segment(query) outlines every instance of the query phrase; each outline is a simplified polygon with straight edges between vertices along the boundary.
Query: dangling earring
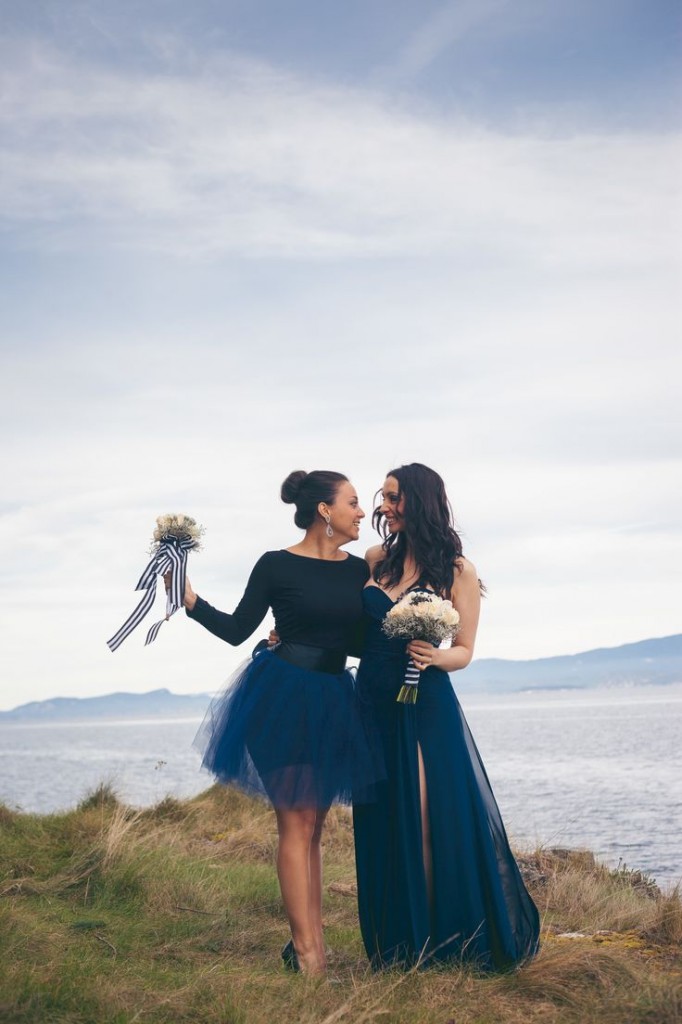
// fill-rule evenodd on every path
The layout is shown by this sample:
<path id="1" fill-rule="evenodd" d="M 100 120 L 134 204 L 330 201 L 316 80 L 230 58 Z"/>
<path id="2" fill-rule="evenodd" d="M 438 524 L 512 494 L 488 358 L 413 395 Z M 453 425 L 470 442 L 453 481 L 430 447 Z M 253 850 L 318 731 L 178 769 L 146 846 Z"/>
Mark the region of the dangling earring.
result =
<path id="1" fill-rule="evenodd" d="M 323 517 L 325 518 L 327 524 L 326 529 L 326 533 L 329 538 L 333 538 L 334 532 L 331 526 L 331 518 L 329 514 Z"/>

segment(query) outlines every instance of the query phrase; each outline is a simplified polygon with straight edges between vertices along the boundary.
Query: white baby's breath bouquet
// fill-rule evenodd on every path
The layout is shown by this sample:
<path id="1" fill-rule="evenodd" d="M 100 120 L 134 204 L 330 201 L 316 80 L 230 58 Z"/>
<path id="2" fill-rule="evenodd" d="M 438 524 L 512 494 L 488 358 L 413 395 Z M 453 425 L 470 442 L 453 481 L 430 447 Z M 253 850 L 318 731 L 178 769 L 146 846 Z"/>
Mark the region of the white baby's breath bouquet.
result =
<path id="1" fill-rule="evenodd" d="M 179 540 L 188 542 L 187 549 L 196 551 L 201 550 L 201 538 L 205 531 L 204 527 L 198 524 L 194 518 L 181 514 L 167 514 L 157 517 L 151 546 L 150 554 L 156 553 L 161 545 L 170 537 L 174 537 Z"/>
<path id="2" fill-rule="evenodd" d="M 166 589 L 166 617 L 155 624 L 148 631 L 145 646 L 155 640 L 161 625 L 171 617 L 183 603 L 185 585 L 187 556 L 190 551 L 201 550 L 201 538 L 205 531 L 191 516 L 175 513 L 158 516 L 149 552 L 151 558 L 135 588 L 146 592 L 137 607 L 118 631 L 107 643 L 113 653 L 143 619 L 151 608 L 155 597 L 157 578 L 170 574 L 170 582 Z"/>
<path id="3" fill-rule="evenodd" d="M 459 628 L 459 614 L 450 600 L 441 598 L 430 590 L 416 589 L 408 592 L 392 607 L 385 617 L 382 626 L 383 631 L 387 637 L 425 641 L 438 647 L 446 638 L 454 638 Z M 415 703 L 417 699 L 418 686 L 420 671 L 410 659 L 404 681 L 396 701 L 403 703 Z"/>

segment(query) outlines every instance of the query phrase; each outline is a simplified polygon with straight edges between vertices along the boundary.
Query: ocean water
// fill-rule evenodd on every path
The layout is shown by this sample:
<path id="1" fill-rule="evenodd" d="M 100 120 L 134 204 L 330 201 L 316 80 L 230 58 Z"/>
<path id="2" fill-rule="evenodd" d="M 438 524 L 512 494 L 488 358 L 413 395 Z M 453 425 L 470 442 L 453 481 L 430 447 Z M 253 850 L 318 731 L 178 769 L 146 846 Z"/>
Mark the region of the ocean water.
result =
<path id="1" fill-rule="evenodd" d="M 653 875 L 662 885 L 673 884 L 682 878 L 682 685 L 673 687 L 522 693 L 501 697 L 467 695 L 462 704 L 486 767 L 512 841 L 522 847 L 534 845 L 587 847 L 612 867 L 622 862 Z M 169 794 L 183 798 L 209 787 L 212 778 L 200 770 L 199 757 L 191 745 L 200 720 L 195 718 L 136 721 L 91 721 L 72 724 L 0 725 L 0 800 L 9 806 L 40 814 L 70 808 L 101 781 L 111 781 L 122 799 L 138 807 L 153 804 Z"/>

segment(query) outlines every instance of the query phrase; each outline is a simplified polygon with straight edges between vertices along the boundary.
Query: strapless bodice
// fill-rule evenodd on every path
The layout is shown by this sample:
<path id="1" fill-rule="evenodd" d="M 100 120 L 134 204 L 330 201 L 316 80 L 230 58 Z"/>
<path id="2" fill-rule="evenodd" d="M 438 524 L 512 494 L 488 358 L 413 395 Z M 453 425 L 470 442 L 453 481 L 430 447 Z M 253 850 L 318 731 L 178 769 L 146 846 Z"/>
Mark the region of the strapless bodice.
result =
<path id="1" fill-rule="evenodd" d="M 390 659 L 401 659 L 403 663 L 407 665 L 406 645 L 407 641 L 403 638 L 390 638 L 385 635 L 382 629 L 384 618 L 396 602 L 392 601 L 385 591 L 377 586 L 369 585 L 363 591 L 363 605 L 366 618 L 366 629 L 363 653 L 363 660 L 378 657 Z"/>

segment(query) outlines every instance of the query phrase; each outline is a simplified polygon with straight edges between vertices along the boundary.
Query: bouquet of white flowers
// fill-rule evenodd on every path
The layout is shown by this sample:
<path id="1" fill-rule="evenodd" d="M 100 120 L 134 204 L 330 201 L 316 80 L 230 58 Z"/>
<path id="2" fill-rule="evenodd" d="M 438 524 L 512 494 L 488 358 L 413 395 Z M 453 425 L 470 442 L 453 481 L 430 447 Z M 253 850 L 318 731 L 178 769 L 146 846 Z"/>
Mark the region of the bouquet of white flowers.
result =
<path id="1" fill-rule="evenodd" d="M 192 517 L 181 514 L 166 514 L 157 518 L 150 551 L 152 557 L 134 589 L 147 591 L 139 604 L 119 630 L 107 643 L 113 653 L 148 613 L 154 603 L 157 577 L 170 573 L 170 585 L 167 589 L 166 617 L 154 624 L 148 632 L 145 645 L 154 641 L 163 622 L 168 620 L 183 603 L 185 584 L 187 555 L 190 550 L 201 550 L 200 539 L 205 531 Z"/>
<path id="2" fill-rule="evenodd" d="M 154 553 L 158 551 L 160 545 L 170 537 L 176 537 L 184 541 L 190 542 L 189 550 L 197 551 L 201 549 L 201 538 L 205 532 L 204 527 L 198 524 L 192 517 L 181 514 L 168 514 L 157 517 L 150 553 Z"/>
<path id="3" fill-rule="evenodd" d="M 440 597 L 431 591 L 420 589 L 415 589 L 408 592 L 394 605 L 384 618 L 382 628 L 385 635 L 391 638 L 426 641 L 438 647 L 447 637 L 454 638 L 459 628 L 459 614 L 450 601 Z M 406 671 L 405 679 L 397 698 L 398 703 L 416 703 L 420 671 L 411 659 Z"/>

